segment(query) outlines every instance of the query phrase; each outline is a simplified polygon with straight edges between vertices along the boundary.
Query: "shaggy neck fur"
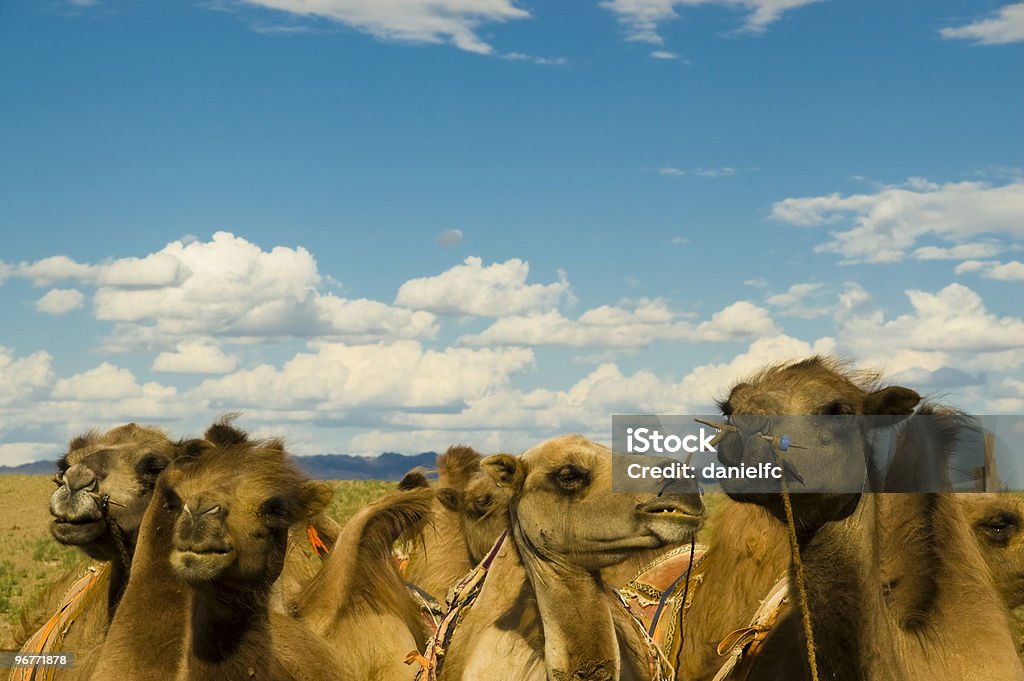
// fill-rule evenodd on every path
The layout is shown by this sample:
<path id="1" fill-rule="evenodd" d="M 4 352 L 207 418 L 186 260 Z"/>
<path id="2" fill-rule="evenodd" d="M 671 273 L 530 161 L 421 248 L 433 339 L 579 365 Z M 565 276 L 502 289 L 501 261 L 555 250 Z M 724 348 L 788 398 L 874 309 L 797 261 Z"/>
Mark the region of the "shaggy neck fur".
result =
<path id="1" fill-rule="evenodd" d="M 168 560 L 173 537 L 173 522 L 160 504 L 151 504 L 144 517 L 139 533 L 139 541 L 133 560 L 132 572 L 113 619 L 93 679 L 124 678 L 165 678 L 170 670 L 177 668 L 181 654 L 186 618 L 187 589 L 177 581 Z"/>
<path id="2" fill-rule="evenodd" d="M 266 592 L 236 591 L 210 585 L 192 589 L 190 616 L 186 646 L 187 653 L 184 678 L 197 680 L 208 679 L 251 679 L 250 669 L 264 671 L 270 669 L 273 661 L 272 642 Z"/>

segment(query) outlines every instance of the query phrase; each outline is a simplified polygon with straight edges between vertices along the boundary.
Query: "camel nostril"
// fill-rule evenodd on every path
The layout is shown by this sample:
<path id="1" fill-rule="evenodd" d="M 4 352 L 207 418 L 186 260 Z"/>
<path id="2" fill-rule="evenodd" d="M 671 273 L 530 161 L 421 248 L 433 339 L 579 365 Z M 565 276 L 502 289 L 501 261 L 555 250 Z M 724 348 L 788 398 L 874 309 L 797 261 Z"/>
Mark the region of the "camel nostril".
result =
<path id="1" fill-rule="evenodd" d="M 73 494 L 82 490 L 95 492 L 98 488 L 98 481 L 93 471 L 82 465 L 75 465 L 68 469 L 63 476 L 63 482 L 67 486 L 69 491 Z"/>
<path id="2" fill-rule="evenodd" d="M 221 505 L 217 505 L 203 512 L 199 515 L 209 515 L 220 512 L 221 508 Z"/>

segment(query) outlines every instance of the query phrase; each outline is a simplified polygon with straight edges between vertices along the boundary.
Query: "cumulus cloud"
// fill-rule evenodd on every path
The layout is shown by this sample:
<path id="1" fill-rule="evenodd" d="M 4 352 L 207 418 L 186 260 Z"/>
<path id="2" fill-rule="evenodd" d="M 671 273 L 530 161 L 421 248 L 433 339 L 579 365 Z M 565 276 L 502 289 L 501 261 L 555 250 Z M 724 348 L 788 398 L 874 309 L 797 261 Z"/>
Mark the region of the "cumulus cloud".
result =
<path id="1" fill-rule="evenodd" d="M 480 25 L 529 18 L 529 12 L 516 6 L 514 0 L 445 0 L 441 2 L 423 2 L 419 0 L 392 0 L 385 2 L 376 0 L 243 0 L 246 4 L 276 10 L 303 17 L 313 17 L 339 23 L 381 39 L 402 42 L 443 44 L 449 43 L 460 49 L 480 54 L 493 54 L 495 49 L 479 36 L 477 30 Z"/>
<path id="2" fill-rule="evenodd" d="M 806 319 L 812 319 L 826 315 L 830 312 L 830 307 L 824 304 L 822 298 L 824 292 L 822 283 L 809 282 L 794 284 L 785 292 L 768 296 L 765 300 L 770 305 L 779 308 L 779 314 Z"/>
<path id="3" fill-rule="evenodd" d="M 780 334 L 755 340 L 746 350 L 727 362 L 698 365 L 678 379 L 646 370 L 624 373 L 614 362 L 603 363 L 565 390 L 541 388 L 528 391 L 508 390 L 488 394 L 469 402 L 468 408 L 456 413 L 407 413 L 396 416 L 395 425 L 427 431 L 476 430 L 478 434 L 500 433 L 504 439 L 495 443 L 498 449 L 525 448 L 543 438 L 570 431 L 589 433 L 607 432 L 612 413 L 694 413 L 711 409 L 714 398 L 723 395 L 736 381 L 769 363 L 791 360 L 835 350 L 835 340 L 826 337 L 810 343 Z"/>
<path id="4" fill-rule="evenodd" d="M 91 265 L 78 263 L 65 255 L 58 255 L 45 258 L 30 264 L 23 263 L 13 268 L 11 273 L 30 280 L 35 286 L 48 286 L 60 281 L 72 279 L 85 283 L 93 281 L 95 277 L 95 270 Z"/>
<path id="5" fill-rule="evenodd" d="M 675 9 L 690 6 L 715 5 L 742 10 L 746 12 L 741 30 L 752 33 L 761 33 L 788 11 L 820 0 L 603 0 L 600 5 L 614 14 L 618 22 L 625 28 L 627 40 L 661 45 L 664 41 L 659 32 L 659 26 L 679 17 Z"/>
<path id="6" fill-rule="evenodd" d="M 103 362 L 97 367 L 57 381 L 50 396 L 56 399 L 87 400 L 110 400 L 140 396 L 143 388 L 137 382 L 134 375 L 130 370 L 117 367 L 107 362 Z"/>
<path id="7" fill-rule="evenodd" d="M 1024 2 L 1005 5 L 989 18 L 976 21 L 963 26 L 942 28 L 940 32 L 943 38 L 971 40 L 979 44 L 988 45 L 1004 44 L 1024 41 Z"/>
<path id="8" fill-rule="evenodd" d="M 968 260 L 958 265 L 955 269 L 956 275 L 968 272 L 978 272 L 983 278 L 1006 281 L 1024 281 L 1024 263 L 1015 260 L 1005 263 L 993 261 Z"/>
<path id="9" fill-rule="evenodd" d="M 152 365 L 152 370 L 158 372 L 208 374 L 224 374 L 234 371 L 238 363 L 238 358 L 232 355 L 225 354 L 217 342 L 212 339 L 205 338 L 180 342 L 174 352 L 163 352 L 157 355 Z"/>
<path id="10" fill-rule="evenodd" d="M 217 232 L 210 241 L 186 240 L 170 242 L 162 250 L 140 258 L 122 258 L 95 264 L 78 263 L 63 255 L 19 265 L 13 273 L 41 285 L 71 278 L 97 287 L 93 299 L 95 318 L 117 324 L 103 349 L 117 353 L 151 347 L 172 347 L 183 340 L 199 336 L 262 339 L 327 337 L 358 341 L 394 338 L 433 338 L 437 331 L 436 317 L 429 312 L 392 307 L 378 301 L 344 298 L 322 291 L 325 280 L 318 271 L 314 257 L 305 249 L 279 246 L 268 251 L 228 232 Z M 74 302 L 75 293 L 49 293 L 39 307 L 50 313 Z"/>
<path id="11" fill-rule="evenodd" d="M 565 273 L 558 271 L 558 281 L 550 284 L 526 284 L 530 265 L 519 258 L 484 266 L 480 257 L 470 256 L 462 263 L 436 276 L 412 279 L 401 285 L 394 303 L 403 307 L 448 315 L 492 316 L 515 315 L 556 308 L 560 302 L 571 298 L 571 289 Z"/>
<path id="12" fill-rule="evenodd" d="M 319 410 L 346 409 L 357 407 L 423 408 L 457 406 L 506 385 L 511 376 L 531 368 L 534 362 L 532 350 L 522 348 L 473 350 L 466 348 L 448 348 L 442 351 L 426 350 L 416 341 L 398 341 L 390 344 L 352 345 L 324 342 L 313 352 L 297 354 L 280 368 L 265 364 L 216 379 L 208 379 L 194 390 L 195 394 L 230 409 L 252 406 L 280 409 L 314 407 Z"/>
<path id="13" fill-rule="evenodd" d="M 65 314 L 80 307 L 84 299 L 84 295 L 76 289 L 52 289 L 35 302 L 35 306 L 38 310 L 44 313 L 56 316 Z"/>
<path id="14" fill-rule="evenodd" d="M 925 385 L 938 385 L 952 390 L 969 382 L 949 374 L 951 369 L 977 377 L 985 372 L 1006 372 L 1024 367 L 1024 346 L 1019 342 L 1024 335 L 1024 319 L 1007 315 L 998 315 L 989 311 L 977 293 L 960 284 L 952 284 L 934 293 L 918 290 L 905 291 L 912 311 L 888 319 L 882 310 L 876 307 L 867 292 L 855 285 L 849 287 L 842 297 L 836 317 L 836 334 L 842 341 L 841 349 L 865 364 L 885 371 L 890 377 L 913 384 L 918 381 Z"/>
<path id="15" fill-rule="evenodd" d="M 452 246 L 460 244 L 463 240 L 463 230 L 452 228 L 439 233 L 435 240 L 438 245 L 445 246 Z"/>
<path id="16" fill-rule="evenodd" d="M 20 359 L 15 359 L 13 350 L 0 345 L 0 405 L 9 405 L 29 400 L 42 394 L 53 383 L 54 375 L 51 366 L 53 357 L 44 351 L 39 351 Z"/>
<path id="17" fill-rule="evenodd" d="M 575 347 L 626 348 L 645 347 L 656 341 L 695 342 L 716 342 L 740 340 L 779 333 L 766 310 L 746 301 L 738 301 L 715 313 L 711 319 L 695 325 L 670 309 L 661 299 L 640 299 L 613 306 L 606 305 L 588 310 L 573 321 L 555 310 L 528 316 L 509 316 L 498 319 L 480 334 L 463 336 L 458 340 L 460 344 L 480 346 L 497 345 L 524 345 L 531 346 L 550 345 Z"/>
<path id="18" fill-rule="evenodd" d="M 837 193 L 824 196 L 785 199 L 772 205 L 772 219 L 801 227 L 814 227 L 824 225 L 846 225 L 831 232 L 831 240 L 816 247 L 817 252 L 837 253 L 848 263 L 890 263 L 900 261 L 919 240 L 930 236 L 965 247 L 963 253 L 980 248 L 970 241 L 982 235 L 998 235 L 1018 239 L 1024 237 L 1024 181 L 1017 180 L 1001 186 L 980 182 L 963 182 L 940 185 L 915 177 L 904 185 L 883 187 L 877 193 L 842 196 Z M 917 250 L 917 257 L 927 258 L 942 254 L 942 250 L 925 248 Z"/>

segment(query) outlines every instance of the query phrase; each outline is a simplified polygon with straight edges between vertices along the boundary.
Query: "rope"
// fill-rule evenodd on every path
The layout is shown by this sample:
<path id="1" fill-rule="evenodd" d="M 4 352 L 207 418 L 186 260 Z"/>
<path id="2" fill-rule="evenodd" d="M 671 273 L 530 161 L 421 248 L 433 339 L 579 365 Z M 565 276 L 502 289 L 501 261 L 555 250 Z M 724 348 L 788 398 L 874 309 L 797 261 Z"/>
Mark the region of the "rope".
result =
<path id="1" fill-rule="evenodd" d="M 799 596 L 801 614 L 812 681 L 819 681 L 815 644 L 806 587 L 806 579 L 797 539 L 794 515 L 788 486 L 784 474 L 781 481 L 783 499 L 787 522 L 787 527 L 795 573 L 795 577 Z"/>

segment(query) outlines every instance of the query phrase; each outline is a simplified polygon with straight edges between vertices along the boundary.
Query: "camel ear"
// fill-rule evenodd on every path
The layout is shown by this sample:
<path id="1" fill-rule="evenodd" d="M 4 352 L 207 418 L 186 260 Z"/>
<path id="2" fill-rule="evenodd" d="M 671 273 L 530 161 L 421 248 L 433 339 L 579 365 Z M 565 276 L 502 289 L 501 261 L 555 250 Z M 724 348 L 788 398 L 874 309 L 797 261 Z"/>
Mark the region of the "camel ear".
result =
<path id="1" fill-rule="evenodd" d="M 916 406 L 921 401 L 921 396 L 915 391 L 904 387 L 894 386 L 879 390 L 868 395 L 863 403 L 863 413 L 867 415 L 896 416 L 906 416 L 911 414 Z"/>
<path id="2" fill-rule="evenodd" d="M 329 484 L 319 481 L 307 481 L 303 486 L 301 494 L 302 510 L 303 516 L 307 518 L 312 518 L 324 512 L 333 497 L 333 490 Z"/>
<path id="3" fill-rule="evenodd" d="M 521 487 L 525 477 L 525 468 L 522 462 L 516 457 L 505 454 L 495 454 L 484 459 L 481 463 L 482 468 L 495 482 L 500 487 L 508 487 L 516 491 Z"/>
<path id="4" fill-rule="evenodd" d="M 462 505 L 460 495 L 453 488 L 439 488 L 436 492 L 437 500 L 447 509 L 454 512 L 459 512 Z"/>

